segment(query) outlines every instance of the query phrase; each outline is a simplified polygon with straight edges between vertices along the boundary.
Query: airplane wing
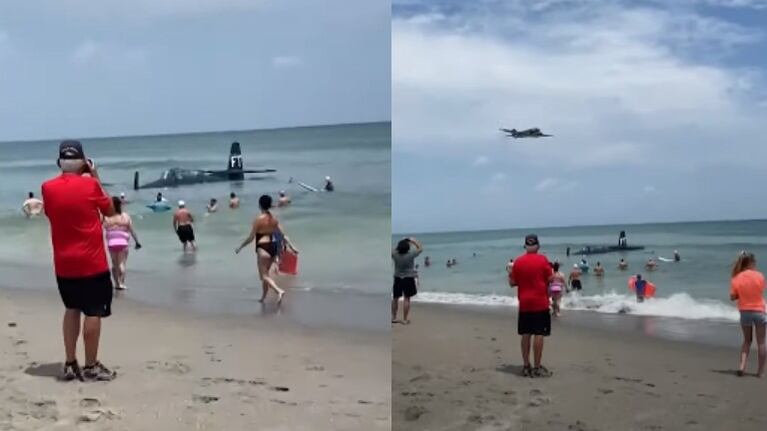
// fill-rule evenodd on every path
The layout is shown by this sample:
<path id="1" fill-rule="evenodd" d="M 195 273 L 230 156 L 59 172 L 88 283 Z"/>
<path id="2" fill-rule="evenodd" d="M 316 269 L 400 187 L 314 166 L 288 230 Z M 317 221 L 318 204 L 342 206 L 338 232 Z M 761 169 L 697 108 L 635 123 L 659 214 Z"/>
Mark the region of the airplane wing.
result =
<path id="1" fill-rule="evenodd" d="M 239 174 L 244 174 L 269 173 L 276 172 L 276 169 L 247 170 L 240 170 L 234 169 L 232 170 L 210 170 L 202 171 L 207 174 L 216 175 Z"/>
<path id="2" fill-rule="evenodd" d="M 512 132 L 512 130 L 503 128 L 500 128 L 499 130 L 509 134 L 513 133 Z"/>

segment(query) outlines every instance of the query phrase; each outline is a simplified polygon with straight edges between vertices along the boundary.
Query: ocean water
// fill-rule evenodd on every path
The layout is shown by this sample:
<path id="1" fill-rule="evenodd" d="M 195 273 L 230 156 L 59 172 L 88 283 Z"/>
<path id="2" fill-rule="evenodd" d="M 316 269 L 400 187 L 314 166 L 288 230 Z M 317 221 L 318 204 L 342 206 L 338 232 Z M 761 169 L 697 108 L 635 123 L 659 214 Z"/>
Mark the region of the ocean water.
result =
<path id="1" fill-rule="evenodd" d="M 143 248 L 129 254 L 126 296 L 159 304 L 189 304 L 196 308 L 224 312 L 253 309 L 261 291 L 252 247 L 235 256 L 234 250 L 248 234 L 251 222 L 258 213 L 257 199 L 263 194 L 275 195 L 284 189 L 293 200 L 292 206 L 274 211 L 301 252 L 298 277 L 282 277 L 280 283 L 292 291 L 313 291 L 329 294 L 384 295 L 383 280 L 388 280 L 387 252 L 390 229 L 390 123 L 365 124 L 177 135 L 82 139 L 86 154 L 95 160 L 108 191 L 114 195 L 125 191 L 130 203 L 125 209 L 131 214 Z M 48 223 L 45 217 L 29 220 L 23 217 L 19 208 L 28 191 L 39 193 L 41 182 L 58 174 L 55 163 L 58 141 L 0 143 L 0 263 L 5 273 L 15 270 L 23 275 L 13 278 L 14 287 L 25 288 L 24 275 L 53 281 Z M 183 255 L 171 224 L 172 212 L 154 213 L 144 206 L 153 200 L 158 190 L 132 190 L 133 172 L 139 170 L 142 184 L 158 178 L 162 171 L 171 167 L 198 169 L 226 169 L 230 145 L 234 140 L 241 143 L 245 169 L 274 168 L 277 173 L 249 176 L 245 181 L 210 183 L 161 190 L 171 204 L 182 198 L 198 220 L 195 227 L 199 251 L 194 255 Z M 311 193 L 289 182 L 290 178 L 321 187 L 327 174 L 331 176 L 336 186 L 335 193 Z M 213 196 L 220 201 L 219 213 L 205 216 L 205 205 Z M 227 207 L 228 195 L 233 191 L 241 197 L 242 207 L 233 211 Z"/>
<path id="2" fill-rule="evenodd" d="M 420 270 L 419 301 L 458 304 L 517 306 L 515 291 L 508 287 L 505 266 L 507 262 L 523 253 L 523 237 L 532 232 L 539 234 L 543 252 L 553 261 L 558 259 L 565 275 L 582 256 L 566 256 L 566 247 L 576 250 L 586 245 L 617 244 L 619 230 L 627 230 L 629 245 L 644 245 L 646 250 L 586 256 L 592 269 L 599 260 L 607 271 L 602 279 L 589 272 L 582 277 L 584 287 L 582 292 L 566 296 L 563 300 L 564 308 L 616 315 L 621 314 L 730 322 L 738 321 L 737 308 L 728 300 L 730 267 L 741 250 L 749 250 L 765 262 L 763 267 L 767 269 L 767 220 L 747 221 L 601 226 L 470 232 L 412 234 L 424 243 L 425 251 L 419 260 Z M 628 278 L 638 272 L 657 286 L 657 298 L 638 304 L 627 288 Z M 674 250 L 679 250 L 681 262 L 658 262 L 657 270 L 650 272 L 644 269 L 645 262 L 651 257 L 672 258 Z M 619 258 L 625 258 L 629 265 L 627 272 L 616 269 Z M 432 266 L 427 268 L 422 265 L 424 256 L 431 256 Z M 456 258 L 459 265 L 446 268 L 446 260 Z M 396 241 L 404 235 L 395 235 L 392 240 Z"/>

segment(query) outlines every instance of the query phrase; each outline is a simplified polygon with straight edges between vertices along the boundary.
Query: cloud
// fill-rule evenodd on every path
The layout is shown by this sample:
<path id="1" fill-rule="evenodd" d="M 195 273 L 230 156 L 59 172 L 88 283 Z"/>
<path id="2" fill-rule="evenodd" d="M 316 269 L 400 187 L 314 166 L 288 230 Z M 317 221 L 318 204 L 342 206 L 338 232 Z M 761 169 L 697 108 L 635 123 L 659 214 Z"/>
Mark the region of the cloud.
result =
<path id="1" fill-rule="evenodd" d="M 507 175 L 506 174 L 501 172 L 497 172 L 492 176 L 491 181 L 496 183 L 505 181 L 507 179 Z"/>
<path id="2" fill-rule="evenodd" d="M 559 164 L 564 169 L 642 165 L 676 167 L 699 166 L 714 163 L 753 164 L 767 156 L 767 151 L 752 139 L 764 134 L 763 120 L 767 111 L 761 103 L 767 94 L 764 74 L 756 69 L 700 60 L 708 52 L 727 52 L 730 47 L 758 42 L 762 37 L 761 32 L 694 12 L 618 6 L 592 3 L 589 16 L 563 12 L 515 22 L 513 28 L 490 15 L 447 16 L 439 19 L 432 9 L 427 20 L 418 15 L 395 16 L 392 26 L 392 59 L 393 147 L 403 153 L 432 154 L 436 152 L 453 157 L 470 157 L 470 153 L 502 151 L 498 161 L 535 165 Z M 509 142 L 496 130 L 500 127 L 538 127 L 557 136 L 546 140 L 518 140 Z M 729 152 L 730 141 L 749 147 L 749 151 Z"/>
<path id="3" fill-rule="evenodd" d="M 487 165 L 490 163 L 490 159 L 484 155 L 480 155 L 474 160 L 473 165 L 473 166 L 478 167 Z"/>
<path id="4" fill-rule="evenodd" d="M 121 47 L 110 43 L 102 43 L 90 40 L 86 40 L 77 46 L 71 54 L 70 59 L 74 64 L 82 66 L 86 65 L 91 66 L 99 65 L 124 70 L 134 70 L 145 68 L 148 62 L 148 56 L 146 51 L 142 49 Z"/>
<path id="5" fill-rule="evenodd" d="M 546 191 L 568 191 L 572 190 L 576 188 L 578 184 L 574 181 L 567 181 L 556 178 L 550 178 L 552 177 L 541 180 L 538 184 L 537 183 L 534 189 L 539 192 Z"/>
<path id="6" fill-rule="evenodd" d="M 206 15 L 217 13 L 236 12 L 256 9 L 263 6 L 268 0 L 102 0 L 98 1 L 86 0 L 70 0 L 63 2 L 56 0 L 46 0 L 42 8 L 50 10 L 60 10 L 82 18 L 95 19 L 130 19 L 134 20 L 141 19 L 184 17 Z"/>
<path id="7" fill-rule="evenodd" d="M 71 57 L 72 61 L 76 63 L 83 64 L 89 63 L 95 59 L 99 52 L 99 45 L 92 41 L 85 41 L 76 47 Z"/>
<path id="8" fill-rule="evenodd" d="M 278 56 L 273 58 L 272 59 L 272 63 L 273 67 L 278 68 L 282 68 L 295 67 L 300 66 L 303 62 L 301 58 L 294 56 Z"/>

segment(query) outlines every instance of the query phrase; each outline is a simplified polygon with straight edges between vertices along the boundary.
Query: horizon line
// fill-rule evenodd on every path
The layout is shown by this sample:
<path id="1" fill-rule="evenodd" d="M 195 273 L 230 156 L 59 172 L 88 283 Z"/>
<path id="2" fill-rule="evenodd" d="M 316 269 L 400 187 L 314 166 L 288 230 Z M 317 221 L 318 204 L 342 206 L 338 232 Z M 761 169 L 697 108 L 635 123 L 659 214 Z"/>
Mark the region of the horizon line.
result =
<path id="1" fill-rule="evenodd" d="M 143 138 L 158 137 L 178 135 L 198 135 L 222 133 L 232 132 L 239 133 L 244 133 L 258 131 L 267 131 L 325 127 L 348 126 L 378 124 L 391 123 L 391 120 L 380 120 L 376 121 L 369 121 L 319 124 L 287 126 L 246 129 L 218 130 L 206 131 L 176 132 L 168 132 L 150 133 L 131 135 L 97 136 L 75 138 L 81 141 L 90 140 L 110 139 L 121 138 Z M 14 143 L 36 143 L 61 140 L 66 139 L 73 139 L 70 137 L 60 137 L 56 138 L 43 138 L 16 140 L 4 140 L 0 141 L 0 145 Z"/>
<path id="2" fill-rule="evenodd" d="M 667 221 L 663 222 L 659 221 L 650 222 L 617 224 L 612 223 L 606 224 L 594 224 L 572 225 L 524 227 L 481 229 L 457 230 L 443 230 L 415 232 L 392 232 L 392 236 L 405 235 L 405 234 L 420 235 L 445 234 L 458 233 L 475 233 L 496 232 L 512 230 L 558 229 L 578 228 L 589 227 L 638 226 L 643 226 L 657 224 L 668 224 L 672 225 L 676 224 L 697 223 L 735 222 L 767 221 L 767 219 L 761 218 L 748 218 L 744 219 L 729 219 L 707 220 L 697 220 Z"/>

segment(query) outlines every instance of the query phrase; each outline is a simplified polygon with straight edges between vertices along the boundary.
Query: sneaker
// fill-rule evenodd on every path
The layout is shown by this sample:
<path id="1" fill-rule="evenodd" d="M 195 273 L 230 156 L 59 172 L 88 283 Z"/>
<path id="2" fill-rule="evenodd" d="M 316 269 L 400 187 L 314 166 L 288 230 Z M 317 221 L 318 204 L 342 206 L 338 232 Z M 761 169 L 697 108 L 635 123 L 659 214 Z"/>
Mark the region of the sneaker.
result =
<path id="1" fill-rule="evenodd" d="M 83 374 L 85 379 L 95 381 L 110 381 L 116 378 L 116 372 L 112 371 L 107 368 L 101 363 L 97 361 L 96 363 L 90 366 L 85 366 L 83 369 Z"/>
<path id="2" fill-rule="evenodd" d="M 553 373 L 545 367 L 543 366 L 538 366 L 538 367 L 533 368 L 532 373 L 534 377 L 551 377 Z"/>
<path id="3" fill-rule="evenodd" d="M 83 374 L 76 360 L 74 361 L 65 363 L 63 369 L 63 373 L 60 380 L 67 381 L 71 381 L 75 379 L 82 381 L 84 381 Z"/>
<path id="4" fill-rule="evenodd" d="M 527 365 L 523 367 L 522 374 L 523 377 L 532 377 L 533 375 L 532 371 L 533 371 L 531 366 L 529 365 Z"/>

